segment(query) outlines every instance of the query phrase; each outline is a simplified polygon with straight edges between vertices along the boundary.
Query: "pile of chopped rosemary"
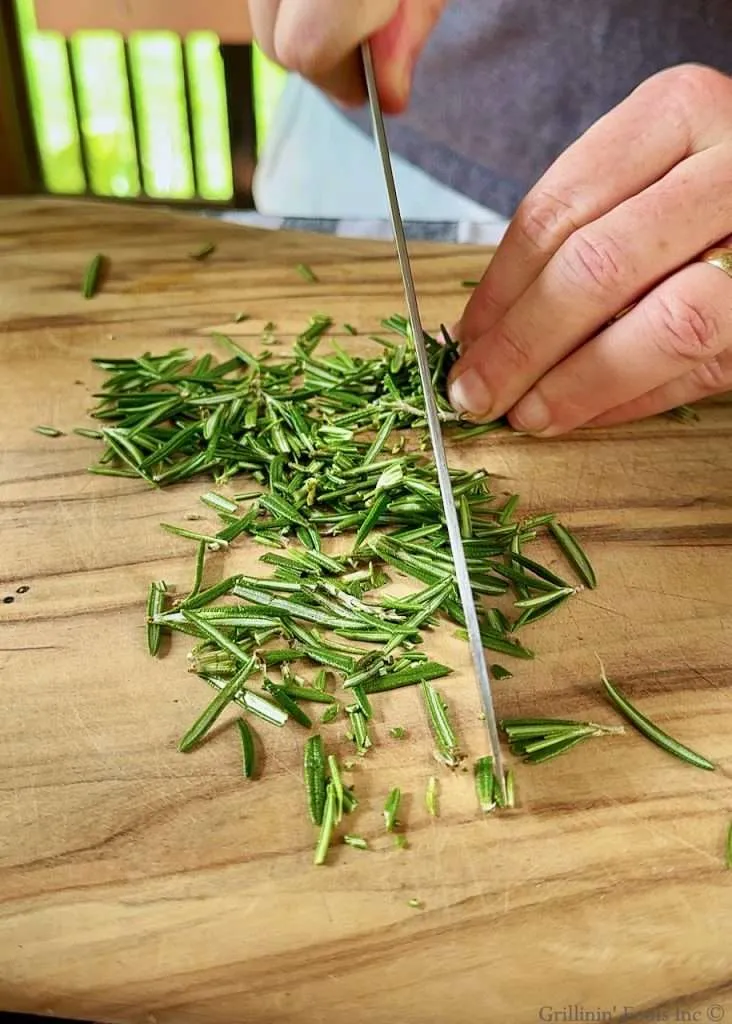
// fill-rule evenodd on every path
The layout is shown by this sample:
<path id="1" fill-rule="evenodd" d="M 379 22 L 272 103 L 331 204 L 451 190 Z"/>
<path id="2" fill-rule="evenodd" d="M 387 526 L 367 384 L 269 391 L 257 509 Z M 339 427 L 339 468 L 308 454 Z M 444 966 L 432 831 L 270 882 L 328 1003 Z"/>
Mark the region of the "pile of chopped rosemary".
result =
<path id="1" fill-rule="evenodd" d="M 416 687 L 434 735 L 436 761 L 452 769 L 465 759 L 443 698 L 431 682 L 449 675 L 451 668 L 430 659 L 422 649 L 425 637 L 445 621 L 465 635 L 435 467 L 430 460 L 419 377 L 405 318 L 396 315 L 384 321 L 378 356 L 357 357 L 333 342 L 327 356 L 316 352 L 332 320 L 315 316 L 287 355 L 254 354 L 223 335 L 214 336 L 228 356 L 224 362 L 178 349 L 161 356 L 94 360 L 107 375 L 94 414 L 101 429 L 78 431 L 105 442 L 95 473 L 139 478 L 156 487 L 207 473 L 218 486 L 247 475 L 257 487 L 227 495 L 209 489 L 200 499 L 219 521 L 199 531 L 195 520 L 162 527 L 197 545 L 190 589 L 178 595 L 163 581 L 152 582 L 146 610 L 149 653 L 157 655 L 166 636 L 180 631 L 193 639 L 188 664 L 216 693 L 178 744 L 183 752 L 197 747 L 224 709 L 235 704 L 245 778 L 258 777 L 257 750 L 251 719 L 280 728 L 290 721 L 307 731 L 341 721 L 355 755 L 365 756 L 373 744 L 371 725 L 378 694 L 400 687 Z M 505 658 L 532 659 L 520 636 L 522 628 L 559 609 L 580 587 L 532 558 L 526 551 L 543 530 L 555 540 L 579 582 L 594 588 L 595 572 L 575 537 L 550 514 L 517 518 L 518 494 L 497 500 L 485 471 L 453 470 L 451 474 L 485 647 Z M 358 805 L 354 791 L 343 783 L 341 766 L 317 732 L 304 743 L 305 786 L 311 819 L 319 829 L 314 862 L 323 864 L 342 818 Z M 510 743 L 530 760 L 545 760 L 584 738 L 618 730 L 599 726 L 534 719 L 528 732 L 517 719 L 505 724 Z M 448 404 L 444 383 L 456 349 L 426 337 L 440 414 L 451 442 L 469 439 L 499 426 L 462 423 Z M 207 555 L 245 539 L 265 547 L 259 575 L 237 574 L 205 584 Z M 485 811 L 498 803 L 491 758 L 481 758 L 474 769 L 478 801 Z M 387 832 L 394 832 L 401 791 L 394 789 L 384 811 Z M 430 814 L 438 814 L 437 780 L 432 775 L 424 798 Z M 391 586 L 395 573 L 410 580 L 411 592 L 397 596 Z M 341 842 L 363 850 L 369 845 L 363 837 L 345 834 Z M 494 664 L 495 678 L 510 677 L 511 671 Z"/>

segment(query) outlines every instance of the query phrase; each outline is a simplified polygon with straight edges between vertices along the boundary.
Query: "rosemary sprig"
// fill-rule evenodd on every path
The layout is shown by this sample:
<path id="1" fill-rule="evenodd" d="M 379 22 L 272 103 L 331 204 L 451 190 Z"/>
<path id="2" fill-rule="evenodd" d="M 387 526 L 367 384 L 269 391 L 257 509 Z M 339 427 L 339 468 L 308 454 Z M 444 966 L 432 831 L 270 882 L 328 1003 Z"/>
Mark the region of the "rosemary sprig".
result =
<path id="1" fill-rule="evenodd" d="M 644 735 L 657 745 L 678 758 L 697 767 L 711 771 L 715 770 L 716 766 L 707 758 L 691 749 L 672 737 L 640 712 L 621 691 L 610 682 L 601 663 L 601 677 L 606 693 L 619 712 Z"/>
<path id="2" fill-rule="evenodd" d="M 567 751 L 586 739 L 604 735 L 623 734 L 623 727 L 603 725 L 597 723 L 545 718 L 513 718 L 500 721 L 500 728 L 507 736 L 512 753 L 523 758 L 526 763 L 541 763 Z"/>

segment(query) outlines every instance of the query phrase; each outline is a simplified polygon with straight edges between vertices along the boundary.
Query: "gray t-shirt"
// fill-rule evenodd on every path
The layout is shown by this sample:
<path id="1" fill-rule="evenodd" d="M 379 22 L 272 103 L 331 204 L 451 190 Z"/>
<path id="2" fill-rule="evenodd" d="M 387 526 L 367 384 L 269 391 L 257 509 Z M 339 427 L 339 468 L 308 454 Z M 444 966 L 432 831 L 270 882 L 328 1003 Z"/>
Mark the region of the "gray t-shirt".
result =
<path id="1" fill-rule="evenodd" d="M 557 156 L 599 117 L 627 96 L 641 81 L 663 68 L 692 61 L 732 73 L 732 0 L 454 0 L 448 6 L 419 63 L 411 105 L 406 115 L 389 120 L 389 139 L 395 151 L 446 185 L 509 217 L 522 197 Z M 368 111 L 361 110 L 347 116 L 369 132 Z"/>

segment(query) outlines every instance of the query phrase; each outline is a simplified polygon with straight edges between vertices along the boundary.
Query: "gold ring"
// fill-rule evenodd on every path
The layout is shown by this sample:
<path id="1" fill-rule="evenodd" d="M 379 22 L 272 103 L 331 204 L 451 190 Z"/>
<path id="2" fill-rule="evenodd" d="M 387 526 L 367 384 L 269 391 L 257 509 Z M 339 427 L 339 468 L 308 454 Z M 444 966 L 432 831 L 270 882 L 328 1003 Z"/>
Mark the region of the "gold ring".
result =
<path id="1" fill-rule="evenodd" d="M 700 262 L 705 262 L 717 267 L 732 278 L 732 247 L 718 247 L 710 248 L 699 257 Z"/>

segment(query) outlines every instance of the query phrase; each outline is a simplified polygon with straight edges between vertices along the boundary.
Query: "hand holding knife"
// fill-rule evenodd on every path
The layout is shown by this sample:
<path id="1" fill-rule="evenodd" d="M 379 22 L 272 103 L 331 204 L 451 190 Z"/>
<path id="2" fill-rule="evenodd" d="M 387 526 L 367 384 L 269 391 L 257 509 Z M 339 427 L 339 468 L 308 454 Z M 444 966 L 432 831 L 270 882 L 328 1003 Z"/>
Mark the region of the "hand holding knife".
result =
<path id="1" fill-rule="evenodd" d="M 472 658 L 494 762 L 494 772 L 505 804 L 506 798 L 505 779 L 496 718 L 493 702 L 490 672 L 485 658 L 475 603 L 455 504 L 421 321 L 406 239 L 397 196 L 384 120 L 377 91 L 370 45 L 364 42 L 361 50 L 374 134 L 383 169 L 391 219 L 425 404 L 426 413 L 453 559 L 458 590 L 465 618 Z"/>

